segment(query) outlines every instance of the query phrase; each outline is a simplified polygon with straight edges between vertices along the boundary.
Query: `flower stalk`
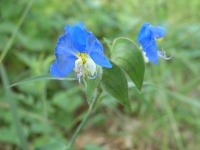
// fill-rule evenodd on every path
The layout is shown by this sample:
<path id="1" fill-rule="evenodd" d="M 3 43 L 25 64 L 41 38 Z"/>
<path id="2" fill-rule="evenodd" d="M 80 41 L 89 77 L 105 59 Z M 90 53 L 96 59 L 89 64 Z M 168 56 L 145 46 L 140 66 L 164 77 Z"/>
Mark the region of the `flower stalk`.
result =
<path id="1" fill-rule="evenodd" d="M 94 108 L 96 103 L 99 98 L 100 94 L 101 96 L 101 91 L 97 89 L 97 93 L 95 95 L 89 108 L 86 114 L 76 130 L 73 135 L 70 141 L 67 149 L 70 150 L 71 150 L 72 147 L 78 135 L 84 126 L 86 122 L 91 114 Z"/>

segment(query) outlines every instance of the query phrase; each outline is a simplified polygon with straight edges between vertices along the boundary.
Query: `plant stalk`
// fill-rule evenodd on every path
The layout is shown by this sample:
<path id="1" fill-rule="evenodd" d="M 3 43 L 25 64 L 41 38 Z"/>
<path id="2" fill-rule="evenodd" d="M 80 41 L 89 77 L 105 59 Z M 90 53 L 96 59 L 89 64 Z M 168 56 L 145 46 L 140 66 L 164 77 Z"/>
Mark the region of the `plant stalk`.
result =
<path id="1" fill-rule="evenodd" d="M 98 89 L 97 92 L 93 99 L 91 104 L 88 110 L 86 115 L 85 115 L 83 119 L 74 133 L 71 139 L 67 149 L 70 150 L 71 150 L 72 147 L 78 135 L 84 126 L 87 120 L 91 114 L 93 109 L 94 109 L 94 107 L 101 93 Z"/>

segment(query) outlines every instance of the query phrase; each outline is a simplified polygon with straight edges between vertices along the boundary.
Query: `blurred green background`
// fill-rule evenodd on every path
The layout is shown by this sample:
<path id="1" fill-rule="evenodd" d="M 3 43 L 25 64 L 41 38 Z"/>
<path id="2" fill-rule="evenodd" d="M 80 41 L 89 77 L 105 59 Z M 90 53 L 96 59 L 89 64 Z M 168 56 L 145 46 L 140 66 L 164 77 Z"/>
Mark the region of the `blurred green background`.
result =
<path id="1" fill-rule="evenodd" d="M 10 83 L 14 83 L 28 78 L 48 73 L 50 64 L 55 60 L 54 51 L 58 38 L 64 33 L 63 27 L 70 24 L 74 25 L 78 22 L 84 22 L 87 29 L 92 32 L 102 43 L 107 54 L 108 50 L 103 40 L 103 36 L 111 41 L 118 37 L 128 37 L 135 41 L 139 30 L 141 26 L 144 22 L 148 22 L 153 25 L 163 26 L 167 31 L 167 35 L 162 43 L 157 44 L 159 49 L 164 49 L 169 57 L 173 53 L 173 58 L 168 61 L 159 59 L 159 64 L 155 65 L 151 63 L 146 64 L 145 82 L 141 93 L 134 87 L 130 83 L 130 96 L 132 108 L 132 112 L 128 113 L 118 102 L 105 93 L 102 94 L 103 99 L 90 118 L 81 133 L 76 140 L 74 149 L 81 150 L 177 150 L 200 150 L 200 120 L 199 116 L 200 112 L 200 62 L 200 43 L 200 0 L 194 0 L 123 0 L 53 0 L 43 1 L 39 0 L 0 0 L 0 47 L 1 59 L 4 52 L 8 50 L 2 62 L 4 66 Z M 33 82 L 13 87 L 11 89 L 13 99 L 18 106 L 17 110 L 22 123 L 22 127 L 28 142 L 29 149 L 31 150 L 38 146 L 59 141 L 67 144 L 80 121 L 89 107 L 86 100 L 85 90 L 84 85 L 78 85 L 78 81 L 47 80 L 43 81 Z M 1 75 L 0 94 L 0 150 L 20 150 L 20 141 L 14 125 L 9 103 L 9 100 L 3 87 L 3 80 Z"/>

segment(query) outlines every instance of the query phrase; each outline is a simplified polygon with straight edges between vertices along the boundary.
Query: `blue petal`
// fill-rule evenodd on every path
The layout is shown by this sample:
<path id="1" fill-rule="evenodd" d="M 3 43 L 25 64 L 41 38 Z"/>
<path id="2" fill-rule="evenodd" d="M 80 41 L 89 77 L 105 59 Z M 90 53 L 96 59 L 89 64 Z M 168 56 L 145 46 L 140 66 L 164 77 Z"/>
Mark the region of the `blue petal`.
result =
<path id="1" fill-rule="evenodd" d="M 103 52 L 103 47 L 101 43 L 99 41 L 92 33 L 87 31 L 87 39 L 86 48 L 86 52 L 88 55 L 93 51 Z"/>
<path id="2" fill-rule="evenodd" d="M 57 45 L 55 49 L 55 53 L 56 57 L 58 55 L 65 55 L 65 54 L 69 55 L 76 56 L 76 54 L 77 50 L 75 48 L 73 43 L 72 42 L 70 35 L 67 33 L 65 34 L 58 39 L 58 41 Z"/>
<path id="3" fill-rule="evenodd" d="M 71 59 L 64 61 L 60 62 L 56 61 L 55 62 L 51 64 L 50 69 L 50 74 L 55 77 L 60 78 L 62 78 L 68 75 L 73 69 L 75 64 L 74 61 L 76 60 L 69 60 Z"/>
<path id="4" fill-rule="evenodd" d="M 157 26 L 151 26 L 151 30 L 153 35 L 153 37 L 158 39 L 164 37 L 166 35 L 166 31 L 163 27 Z"/>
<path id="5" fill-rule="evenodd" d="M 148 45 L 150 41 L 154 40 L 150 26 L 152 26 L 148 23 L 144 23 L 142 26 L 142 28 L 141 28 L 137 37 L 138 42 L 140 43 L 143 48 L 144 48 Z"/>
<path id="6" fill-rule="evenodd" d="M 156 42 L 154 40 L 152 41 L 142 50 L 146 52 L 146 55 L 149 60 L 150 61 L 156 64 L 158 64 L 158 54 L 156 46 Z"/>
<path id="7" fill-rule="evenodd" d="M 73 69 L 75 64 L 76 56 L 76 51 L 70 39 L 70 38 L 69 34 L 66 33 L 65 35 L 60 37 L 58 41 L 58 43 L 55 49 L 56 60 L 50 67 L 50 74 L 53 76 L 61 78 L 67 76 Z"/>
<path id="8" fill-rule="evenodd" d="M 110 68 L 112 68 L 112 66 L 108 59 L 103 53 L 104 52 L 93 51 L 95 52 L 92 52 L 91 51 L 90 56 L 95 63 L 103 67 Z"/>
<path id="9" fill-rule="evenodd" d="M 142 26 L 142 27 L 139 32 L 137 38 L 138 42 L 139 41 L 144 37 L 144 33 L 146 29 L 150 24 L 145 22 Z"/>
<path id="10" fill-rule="evenodd" d="M 95 63 L 103 67 L 112 68 L 112 66 L 107 58 L 104 54 L 103 51 L 103 47 L 96 37 L 90 32 L 87 32 L 87 38 L 86 53 L 92 58 Z"/>
<path id="11" fill-rule="evenodd" d="M 65 32 L 69 34 L 74 45 L 76 49 L 80 52 L 85 52 L 86 44 L 86 30 L 84 28 L 84 24 L 80 22 L 78 23 L 74 26 L 68 25 L 70 26 L 66 26 L 64 29 L 67 31 Z"/>

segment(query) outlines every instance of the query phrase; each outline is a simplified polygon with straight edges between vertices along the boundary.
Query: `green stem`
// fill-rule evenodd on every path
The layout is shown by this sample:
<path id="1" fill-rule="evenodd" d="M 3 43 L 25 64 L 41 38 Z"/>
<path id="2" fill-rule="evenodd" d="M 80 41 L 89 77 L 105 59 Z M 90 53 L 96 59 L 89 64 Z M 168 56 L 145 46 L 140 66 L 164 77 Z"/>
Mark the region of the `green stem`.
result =
<path id="1" fill-rule="evenodd" d="M 92 103 L 89 108 L 88 112 L 87 113 L 84 117 L 83 119 L 74 133 L 69 144 L 67 149 L 70 150 L 71 150 L 72 146 L 73 146 L 74 142 L 76 139 L 76 138 L 82 129 L 87 120 L 91 114 L 92 111 L 101 93 L 102 92 L 98 91 L 97 92 L 96 96 L 94 96 Z"/>
<path id="2" fill-rule="evenodd" d="M 7 87 L 9 86 L 9 82 L 7 77 L 6 70 L 5 70 L 3 65 L 0 65 L 0 70 L 3 84 L 6 94 L 8 102 L 10 107 L 11 113 L 14 123 L 15 127 L 17 131 L 18 137 L 19 135 L 19 139 L 21 143 L 21 145 L 23 150 L 28 150 L 28 145 L 26 139 L 26 138 L 23 132 L 22 127 L 19 116 L 18 115 L 17 106 L 14 100 L 13 101 L 12 92 L 9 87 L 8 89 Z"/>

